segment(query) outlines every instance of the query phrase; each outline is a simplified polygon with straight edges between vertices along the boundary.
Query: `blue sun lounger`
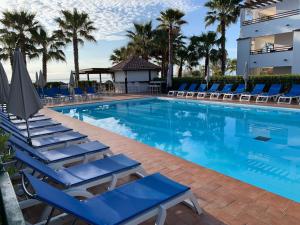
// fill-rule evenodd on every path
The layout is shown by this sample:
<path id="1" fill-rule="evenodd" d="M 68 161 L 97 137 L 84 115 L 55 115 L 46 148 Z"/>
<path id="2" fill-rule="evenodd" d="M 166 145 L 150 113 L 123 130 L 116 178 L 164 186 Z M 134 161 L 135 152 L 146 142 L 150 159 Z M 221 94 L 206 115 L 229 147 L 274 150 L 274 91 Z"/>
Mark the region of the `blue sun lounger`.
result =
<path id="1" fill-rule="evenodd" d="M 173 96 L 177 95 L 178 92 L 183 91 L 184 91 L 187 86 L 187 83 L 182 83 L 184 84 L 181 84 L 179 88 L 177 89 L 179 90 L 172 90 L 168 92 L 168 96 Z"/>
<path id="2" fill-rule="evenodd" d="M 206 84 L 200 84 L 200 86 L 195 91 L 189 92 L 186 94 L 186 98 L 192 98 L 199 92 L 204 92 L 206 90 L 207 86 Z"/>
<path id="3" fill-rule="evenodd" d="M 278 103 L 283 104 L 291 104 L 293 100 L 296 100 L 298 104 L 299 103 L 300 97 L 300 85 L 293 84 L 289 92 L 288 93 L 283 95 L 279 97 L 278 102 Z"/>
<path id="4" fill-rule="evenodd" d="M 109 191 L 115 188 L 119 179 L 132 175 L 137 175 L 141 177 L 147 176 L 140 163 L 134 160 L 133 160 L 122 154 L 107 157 L 93 161 L 87 162 L 83 164 L 79 164 L 55 170 L 47 165 L 33 158 L 25 152 L 16 150 L 15 154 L 15 158 L 17 161 L 22 163 L 27 171 L 32 170 L 33 176 L 36 172 L 40 175 L 47 177 L 47 182 L 49 179 L 62 186 L 65 193 L 78 197 L 92 198 L 93 195 L 88 189 L 108 182 Z M 23 206 L 28 205 L 28 201 L 25 200 L 19 204 Z"/>
<path id="5" fill-rule="evenodd" d="M 232 88 L 233 84 L 226 84 L 221 91 L 219 91 L 215 92 L 210 95 L 210 99 L 219 99 L 219 97 L 221 97 L 225 94 L 230 93 Z"/>
<path id="6" fill-rule="evenodd" d="M 223 99 L 224 100 L 233 100 L 234 97 L 240 97 L 245 91 L 245 84 L 239 84 L 235 91 L 234 91 L 230 93 L 224 94 Z"/>
<path id="7" fill-rule="evenodd" d="M 277 101 L 278 97 L 280 96 L 280 92 L 282 88 L 282 85 L 280 84 L 272 84 L 268 92 L 266 93 L 261 94 L 257 96 L 256 101 L 258 103 L 265 103 L 269 101 L 270 100 Z"/>
<path id="8" fill-rule="evenodd" d="M 196 90 L 197 84 L 193 83 L 194 84 L 191 84 L 189 88 L 186 90 L 182 91 L 178 91 L 177 96 L 178 97 L 185 97 L 185 95 L 189 92 L 194 92 Z"/>
<path id="9" fill-rule="evenodd" d="M 50 118 L 43 116 L 39 116 L 41 117 L 34 117 L 29 119 L 29 122 L 46 121 L 52 120 Z M 17 125 L 18 124 L 25 124 L 26 122 L 25 120 L 19 119 L 15 119 L 17 120 L 12 120 L 11 122 Z"/>
<path id="10" fill-rule="evenodd" d="M 42 121 L 37 121 L 29 122 L 29 129 L 34 130 L 32 129 L 44 128 L 54 126 L 61 125 L 61 123 L 58 123 L 54 121 L 50 120 L 44 120 Z M 22 131 L 26 131 L 27 129 L 26 124 L 15 124 L 8 120 L 7 118 L 0 116 L 0 119 L 4 122 L 11 125 L 16 127 L 18 130 Z"/>
<path id="11" fill-rule="evenodd" d="M 84 96 L 85 97 L 84 93 L 82 89 L 78 87 L 79 88 L 74 88 L 75 95 L 73 96 L 75 99 L 76 100 L 83 100 Z"/>
<path id="12" fill-rule="evenodd" d="M 263 93 L 264 87 L 265 89 L 265 84 L 256 84 L 253 90 L 251 91 L 253 92 L 247 93 L 243 93 L 240 97 L 240 101 L 250 101 L 252 97 L 253 98 L 254 96 L 254 98 Z"/>
<path id="13" fill-rule="evenodd" d="M 44 149 L 50 149 L 68 145 L 72 143 L 81 143 L 86 142 L 87 138 L 88 137 L 77 132 L 69 131 L 71 132 L 59 133 L 55 135 L 49 136 L 36 137 L 31 139 L 31 146 L 35 148 Z M 9 133 L 19 139 L 26 143 L 27 143 L 28 140 L 22 135 L 18 132 L 7 127 L 8 126 L 3 126 L 3 124 L 0 125 L 0 126 L 5 132 Z"/>
<path id="14" fill-rule="evenodd" d="M 93 87 L 89 87 L 88 86 L 86 95 L 87 99 L 92 99 L 98 97 L 98 95 Z"/>
<path id="15" fill-rule="evenodd" d="M 101 158 L 105 156 L 109 156 L 113 155 L 109 147 L 97 141 L 92 141 L 74 145 L 71 145 L 67 147 L 62 148 L 54 149 L 50 151 L 40 151 L 34 148 L 28 144 L 24 142 L 13 136 L 10 136 L 9 141 L 9 145 L 14 151 L 18 150 L 26 152 L 32 156 L 45 164 L 49 165 L 51 168 L 56 169 L 62 168 L 64 165 L 69 164 L 75 162 L 83 161 L 84 163 L 90 160 L 91 158 L 96 157 Z"/>
<path id="16" fill-rule="evenodd" d="M 86 200 L 81 201 L 53 187 L 26 173 L 25 176 L 35 193 L 30 193 L 24 183 L 23 187 L 26 194 L 32 198 L 39 200 L 53 207 L 52 213 L 56 208 L 79 219 L 84 221 L 89 224 L 96 225 L 128 225 L 139 224 L 155 216 L 157 225 L 163 225 L 165 221 L 167 210 L 172 207 L 187 200 L 191 201 L 197 213 L 201 215 L 202 211 L 195 197 L 189 188 L 169 179 L 162 175 L 157 173 L 127 184 L 121 186 L 111 191 L 98 195 Z M 62 214 L 54 216 L 51 212 L 48 217 L 47 221 L 54 223 L 65 215 Z"/>
<path id="17" fill-rule="evenodd" d="M 198 92 L 197 97 L 197 99 L 202 99 L 210 96 L 211 94 L 216 92 L 219 88 L 220 84 L 216 83 L 214 83 L 210 88 L 208 91 L 204 92 Z"/>
<path id="18" fill-rule="evenodd" d="M 58 126 L 52 126 L 43 128 L 31 129 L 30 132 L 30 136 L 33 137 L 47 136 L 55 134 L 60 133 L 71 131 L 72 131 L 72 129 L 65 127 L 61 125 L 56 125 Z M 18 130 L 15 126 L 7 122 L 2 120 L 0 123 L 12 130 L 12 131 L 17 132 L 27 139 L 28 135 L 27 131 L 23 130 L 23 131 Z"/>

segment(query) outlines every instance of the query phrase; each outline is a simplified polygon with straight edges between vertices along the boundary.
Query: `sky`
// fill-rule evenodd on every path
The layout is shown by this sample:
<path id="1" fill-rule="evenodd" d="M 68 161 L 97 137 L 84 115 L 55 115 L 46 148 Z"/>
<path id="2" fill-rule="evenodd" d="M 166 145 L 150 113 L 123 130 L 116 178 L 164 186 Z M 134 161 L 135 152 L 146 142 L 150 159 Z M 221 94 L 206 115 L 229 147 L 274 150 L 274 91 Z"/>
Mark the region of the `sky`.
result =
<path id="1" fill-rule="evenodd" d="M 154 25 L 157 25 L 156 19 L 161 11 L 170 8 L 177 8 L 186 13 L 185 19 L 188 23 L 182 27 L 183 33 L 188 37 L 194 35 L 198 35 L 204 32 L 216 30 L 216 26 L 205 27 L 204 19 L 207 9 L 203 6 L 206 0 L 0 0 L 0 12 L 16 9 L 18 10 L 25 9 L 37 14 L 37 18 L 41 24 L 50 32 L 58 28 L 53 19 L 60 16 L 60 10 L 65 9 L 72 9 L 75 7 L 88 13 L 97 30 L 94 34 L 98 43 L 90 43 L 86 42 L 79 50 L 79 59 L 80 69 L 96 67 L 109 67 L 112 65 L 109 58 L 114 49 L 125 46 L 128 41 L 126 34 L 126 30 L 132 29 L 133 22 L 143 23 L 152 20 Z M 71 70 L 74 68 L 72 46 L 69 45 L 64 49 L 66 56 L 67 63 L 54 61 L 48 63 L 48 75 L 49 81 L 68 79 Z M 239 34 L 239 23 L 229 26 L 227 33 L 227 50 L 230 58 L 236 58 L 237 39 Z M 33 80 L 35 80 L 35 73 L 41 69 L 42 65 L 41 58 L 28 62 L 28 70 Z M 9 78 L 11 77 L 11 69 L 8 62 L 2 62 Z"/>

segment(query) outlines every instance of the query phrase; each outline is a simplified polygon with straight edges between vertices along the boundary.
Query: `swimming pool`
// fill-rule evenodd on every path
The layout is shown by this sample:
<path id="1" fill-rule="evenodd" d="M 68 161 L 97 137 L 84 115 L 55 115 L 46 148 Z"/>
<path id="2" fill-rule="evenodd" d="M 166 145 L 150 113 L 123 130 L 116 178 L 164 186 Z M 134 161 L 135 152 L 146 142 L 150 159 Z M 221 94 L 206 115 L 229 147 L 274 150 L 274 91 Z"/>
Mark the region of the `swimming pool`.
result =
<path id="1" fill-rule="evenodd" d="M 132 100 L 61 107 L 54 108 L 56 111 L 119 134 L 157 148 L 197 164 L 261 188 L 293 200 L 300 203 L 300 110 L 281 109 L 268 107 L 256 107 L 252 106 L 182 100 L 177 100 L 165 98 L 150 98 L 148 99 Z"/>

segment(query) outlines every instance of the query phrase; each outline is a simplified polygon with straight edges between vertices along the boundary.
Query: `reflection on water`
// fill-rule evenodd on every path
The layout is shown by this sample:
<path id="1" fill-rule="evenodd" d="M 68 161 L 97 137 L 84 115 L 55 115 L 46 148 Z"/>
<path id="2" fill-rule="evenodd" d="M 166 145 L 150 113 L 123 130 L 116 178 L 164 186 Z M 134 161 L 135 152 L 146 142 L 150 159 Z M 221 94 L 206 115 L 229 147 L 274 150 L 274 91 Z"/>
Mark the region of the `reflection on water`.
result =
<path id="1" fill-rule="evenodd" d="M 104 105 L 98 104 L 75 107 L 58 108 L 57 110 L 70 116 L 136 140 L 198 164 L 289 198 L 300 201 L 298 193 L 300 189 L 300 113 L 295 111 L 254 108 L 207 104 L 192 102 L 156 99 L 149 100 L 118 102 Z M 254 139 L 258 137 L 269 138 L 269 141 L 261 141 Z"/>

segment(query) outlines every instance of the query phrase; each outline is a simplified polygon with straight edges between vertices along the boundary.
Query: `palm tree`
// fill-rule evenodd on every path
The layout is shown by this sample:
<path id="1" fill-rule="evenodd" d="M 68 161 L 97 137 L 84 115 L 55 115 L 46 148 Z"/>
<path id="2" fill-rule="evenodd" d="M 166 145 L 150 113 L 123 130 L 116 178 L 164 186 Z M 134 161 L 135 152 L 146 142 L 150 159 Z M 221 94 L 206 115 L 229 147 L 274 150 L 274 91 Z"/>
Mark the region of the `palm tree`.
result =
<path id="1" fill-rule="evenodd" d="M 16 41 L 15 46 L 19 47 L 23 53 L 25 62 L 26 64 L 26 55 L 30 58 L 37 57 L 36 49 L 32 40 L 32 35 L 34 31 L 36 31 L 39 26 L 39 22 L 36 19 L 36 15 L 32 13 L 25 11 L 3 11 L 3 17 L 0 21 L 3 27 L 0 31 L 0 35 L 3 43 L 4 41 L 8 51 L 10 51 L 9 49 L 13 47 L 12 41 Z M 7 37 L 13 37 L 12 40 L 8 40 Z"/>
<path id="2" fill-rule="evenodd" d="M 129 47 L 130 46 L 131 46 L 133 51 L 134 51 L 135 55 L 142 56 L 145 60 L 149 60 L 151 49 L 153 37 L 152 23 L 151 21 L 144 24 L 142 24 L 134 23 L 134 29 L 133 31 L 129 30 L 127 31 L 127 35 L 130 39 Z"/>
<path id="3" fill-rule="evenodd" d="M 0 53 L 0 60 L 6 61 L 9 60 L 12 69 L 13 67 L 13 55 L 16 45 L 17 40 L 16 36 L 12 33 L 8 33 L 6 34 L 2 34 L 0 37 L 0 46 L 1 44 Z"/>
<path id="4" fill-rule="evenodd" d="M 110 57 L 110 59 L 113 63 L 114 64 L 120 63 L 121 61 L 125 60 L 130 56 L 132 55 L 131 50 L 129 47 L 120 47 L 122 48 L 113 50 L 113 54 Z"/>
<path id="5" fill-rule="evenodd" d="M 55 32 L 50 35 L 47 33 L 45 29 L 41 28 L 39 28 L 33 35 L 34 40 L 40 48 L 38 50 L 39 52 L 42 56 L 42 68 L 44 77 L 47 82 L 47 63 L 52 60 L 61 61 L 66 61 L 64 52 L 61 48 L 65 46 L 65 43 L 59 40 L 59 39 Z"/>
<path id="6" fill-rule="evenodd" d="M 226 29 L 230 24 L 238 22 L 237 21 L 238 17 L 240 13 L 240 9 L 239 4 L 243 1 L 241 0 L 210 0 L 204 4 L 209 9 L 205 18 L 206 26 L 208 26 L 214 24 L 218 21 L 218 30 L 221 34 L 221 65 L 222 75 L 225 75 L 226 69 Z"/>
<path id="7" fill-rule="evenodd" d="M 176 52 L 176 56 L 178 63 L 179 68 L 178 69 L 178 77 L 180 78 L 182 77 L 183 67 L 188 58 L 189 54 L 188 49 L 185 45 L 181 45 L 183 46 L 180 46 L 180 48 L 178 48 Z"/>
<path id="8" fill-rule="evenodd" d="M 60 30 L 56 32 L 61 39 L 65 41 L 65 43 L 71 43 L 72 41 L 73 47 L 74 60 L 75 70 L 75 78 L 77 84 L 79 80 L 79 61 L 78 44 L 84 45 L 84 40 L 96 42 L 95 37 L 91 34 L 97 29 L 92 25 L 94 24 L 90 19 L 88 14 L 84 12 L 80 12 L 75 8 L 72 10 L 74 11 L 64 10 L 61 11 L 63 17 L 56 18 L 55 21 L 59 24 Z"/>
<path id="9" fill-rule="evenodd" d="M 219 54 L 219 50 L 215 48 L 219 43 L 219 41 L 217 38 L 217 33 L 211 31 L 207 33 L 203 33 L 199 36 L 195 36 L 191 37 L 191 41 L 190 46 L 191 49 L 194 49 L 198 55 L 199 59 L 204 57 L 205 61 L 205 74 L 207 74 L 210 61 L 214 61 L 215 62 L 218 58 Z"/>
<path id="10" fill-rule="evenodd" d="M 151 52 L 151 56 L 161 67 L 161 73 L 163 78 L 165 78 L 167 75 L 168 69 L 167 71 L 168 57 L 168 33 L 166 30 L 162 29 L 155 29 L 153 33 L 153 38 Z"/>
<path id="11" fill-rule="evenodd" d="M 181 26 L 187 22 L 183 19 L 184 15 L 186 15 L 182 12 L 176 9 L 168 9 L 165 11 L 160 13 L 160 17 L 156 19 L 160 22 L 160 23 L 159 27 L 168 31 L 168 47 L 169 45 L 168 52 L 168 67 L 167 86 L 168 88 L 172 87 L 173 69 L 173 54 L 174 54 L 173 50 L 174 36 L 175 34 L 180 32 Z"/>
<path id="12" fill-rule="evenodd" d="M 227 71 L 232 74 L 233 73 L 235 73 L 237 68 L 237 59 L 228 59 L 227 62 Z"/>

